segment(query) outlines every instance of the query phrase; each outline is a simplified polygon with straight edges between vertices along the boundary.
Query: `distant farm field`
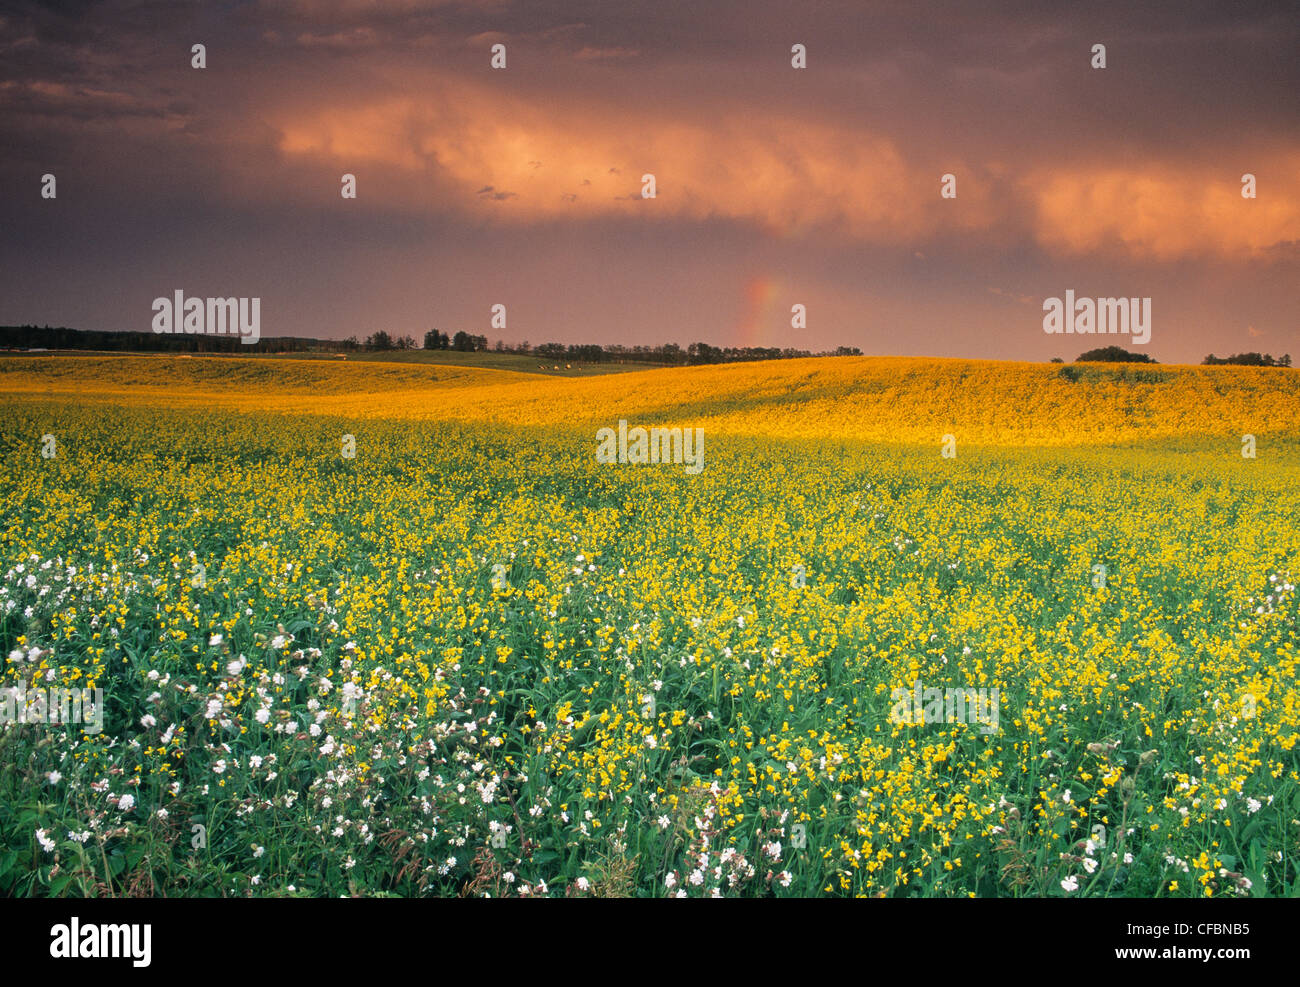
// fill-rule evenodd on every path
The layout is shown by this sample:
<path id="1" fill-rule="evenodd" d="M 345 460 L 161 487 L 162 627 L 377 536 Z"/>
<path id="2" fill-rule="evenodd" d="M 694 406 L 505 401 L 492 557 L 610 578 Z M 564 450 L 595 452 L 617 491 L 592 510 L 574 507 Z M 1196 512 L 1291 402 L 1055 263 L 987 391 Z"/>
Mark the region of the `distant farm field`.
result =
<path id="1" fill-rule="evenodd" d="M 1242 367 L 1070 366 L 892 358 L 818 359 L 549 379 L 500 369 L 402 363 L 139 356 L 0 358 L 0 614 L 4 687 L 103 689 L 103 728 L 12 720 L 0 729 L 0 892 L 12 895 L 828 895 L 1233 897 L 1299 895 L 1300 576 L 1300 374 Z M 596 462 L 597 428 L 703 428 L 703 466 Z M 975 717 L 951 698 L 983 700 Z"/>
<path id="2" fill-rule="evenodd" d="M 406 351 L 299 352 L 285 353 L 191 354 L 187 356 L 168 354 L 150 354 L 130 355 L 92 351 L 79 351 L 74 354 L 78 359 L 101 358 L 174 360 L 189 359 L 221 364 L 235 364 L 261 361 L 321 363 L 346 363 L 350 365 L 377 363 L 422 366 L 443 366 L 476 369 L 504 370 L 541 376 L 586 377 L 653 369 L 662 365 L 631 360 L 592 363 L 542 358 L 529 355 L 489 351 L 462 352 L 451 350 L 431 350 L 418 349 Z M 66 351 L 33 351 L 11 359 L 62 360 L 71 355 Z"/>

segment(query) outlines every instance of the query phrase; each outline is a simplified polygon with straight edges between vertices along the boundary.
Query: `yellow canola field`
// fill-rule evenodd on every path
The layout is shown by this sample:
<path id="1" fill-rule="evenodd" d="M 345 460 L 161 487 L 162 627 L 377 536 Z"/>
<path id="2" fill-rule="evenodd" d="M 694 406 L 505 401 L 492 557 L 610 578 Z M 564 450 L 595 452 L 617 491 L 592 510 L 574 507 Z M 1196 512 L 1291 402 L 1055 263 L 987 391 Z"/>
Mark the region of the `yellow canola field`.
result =
<path id="1" fill-rule="evenodd" d="M 700 427 L 713 434 L 935 444 L 944 433 L 974 445 L 1068 446 L 1199 436 L 1279 435 L 1300 427 L 1300 375 L 1289 369 L 1136 365 L 1052 365 L 987 361 L 898 358 L 827 358 L 656 370 L 583 379 L 542 377 L 505 371 L 424 365 L 210 357 L 137 356 L 57 357 L 0 359 L 0 394 L 62 396 L 117 403 L 337 415 L 362 419 L 421 420 L 543 427 L 661 424 Z"/>
<path id="2" fill-rule="evenodd" d="M 1295 372 L 1238 368 L 1064 366 L 899 359 L 811 360 L 562 379 L 486 370 L 362 362 L 126 356 L 0 359 L 0 688 L 103 688 L 107 715 L 98 734 L 28 722 L 0 729 L 0 894 L 500 895 L 1295 896 L 1300 893 L 1300 631 Z M 705 469 L 597 462 L 594 429 L 619 421 L 705 428 Z M 193 852 L 192 819 L 209 827 L 206 853 Z M 1242 434 L 1256 435 L 1258 458 L 1242 456 Z M 940 456 L 943 433 L 957 437 L 956 457 Z"/>

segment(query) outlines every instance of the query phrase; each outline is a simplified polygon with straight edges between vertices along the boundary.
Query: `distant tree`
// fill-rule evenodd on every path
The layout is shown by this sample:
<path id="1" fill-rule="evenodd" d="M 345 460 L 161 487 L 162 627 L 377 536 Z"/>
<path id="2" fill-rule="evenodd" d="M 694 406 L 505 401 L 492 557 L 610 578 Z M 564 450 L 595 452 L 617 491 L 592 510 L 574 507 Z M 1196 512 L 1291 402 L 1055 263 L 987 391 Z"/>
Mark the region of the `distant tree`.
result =
<path id="1" fill-rule="evenodd" d="M 396 348 L 391 335 L 384 331 L 376 331 L 367 338 L 365 345 L 367 350 L 374 351 L 388 351 Z"/>
<path id="2" fill-rule="evenodd" d="M 1269 354 L 1261 354 L 1257 352 L 1235 354 L 1225 358 L 1218 358 L 1211 354 L 1202 361 L 1202 365 L 1235 365 L 1273 367 L 1290 367 L 1290 354 L 1284 354 L 1282 358 L 1275 359 Z"/>
<path id="3" fill-rule="evenodd" d="M 1158 362 L 1146 354 L 1133 352 L 1114 345 L 1087 351 L 1076 358 L 1075 362 L 1120 362 L 1153 363 Z"/>
<path id="4" fill-rule="evenodd" d="M 1058 357 L 1053 357 L 1050 362 L 1053 363 L 1059 364 L 1064 362 L 1062 358 Z"/>
<path id="5" fill-rule="evenodd" d="M 428 331 L 425 335 L 423 345 L 425 350 L 445 350 L 449 348 L 450 344 L 450 336 L 435 329 Z"/>
<path id="6" fill-rule="evenodd" d="M 409 335 L 404 335 L 395 341 L 395 345 L 396 349 L 405 351 L 415 349 L 415 341 L 413 337 Z"/>

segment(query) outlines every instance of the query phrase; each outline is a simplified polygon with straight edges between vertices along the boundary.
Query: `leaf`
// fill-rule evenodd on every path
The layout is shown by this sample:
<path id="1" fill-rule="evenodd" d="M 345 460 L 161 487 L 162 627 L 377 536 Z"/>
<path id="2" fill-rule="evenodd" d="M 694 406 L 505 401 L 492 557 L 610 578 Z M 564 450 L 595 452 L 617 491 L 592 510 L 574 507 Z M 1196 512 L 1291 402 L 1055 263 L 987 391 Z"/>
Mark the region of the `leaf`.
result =
<path id="1" fill-rule="evenodd" d="M 63 874 L 53 880 L 50 885 L 50 895 L 53 897 L 61 897 L 68 885 L 73 879 L 73 874 Z"/>
<path id="2" fill-rule="evenodd" d="M 1263 817 L 1258 815 L 1249 821 L 1244 828 L 1241 835 L 1240 840 L 1241 844 L 1246 844 L 1254 833 L 1258 831 L 1263 821 Z"/>

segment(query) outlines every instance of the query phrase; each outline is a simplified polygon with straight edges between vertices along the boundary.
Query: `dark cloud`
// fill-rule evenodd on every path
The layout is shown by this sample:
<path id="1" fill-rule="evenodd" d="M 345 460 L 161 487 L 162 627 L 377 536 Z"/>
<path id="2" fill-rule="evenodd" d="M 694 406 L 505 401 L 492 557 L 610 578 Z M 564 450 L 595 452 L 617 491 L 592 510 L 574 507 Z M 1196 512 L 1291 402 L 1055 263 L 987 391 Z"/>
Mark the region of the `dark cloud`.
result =
<path id="1" fill-rule="evenodd" d="M 1160 358 L 1192 360 L 1258 332 L 1281 349 L 1299 346 L 1294 285 L 1300 280 L 1300 71 L 1292 3 L 993 3 L 558 2 L 135 2 L 9 3 L 0 22 L 0 321 L 137 328 L 160 285 L 265 294 L 283 332 L 347 335 L 379 322 L 414 332 L 434 322 L 482 329 L 490 301 L 512 301 L 511 338 L 747 341 L 759 334 L 779 343 L 791 303 L 809 304 L 808 345 L 859 345 L 868 351 L 1038 357 L 1058 355 L 1037 327 L 1036 301 L 1067 289 L 1153 296 L 1157 322 L 1151 350 Z M 1257 173 L 1260 198 L 1247 203 L 1235 193 L 1242 173 Z M 959 199 L 939 201 L 938 175 L 958 174 Z M 358 200 L 338 198 L 340 174 L 358 174 Z M 507 44 L 509 69 L 489 69 L 490 44 Z M 641 200 L 640 174 L 655 172 L 660 198 Z M 59 199 L 39 199 L 39 177 L 57 174 Z M 807 44 L 809 68 L 789 68 L 792 43 Z M 191 44 L 207 45 L 208 69 L 190 69 Z M 1093 43 L 1106 44 L 1107 69 L 1088 66 Z M 429 264 L 455 274 L 428 292 Z"/>

